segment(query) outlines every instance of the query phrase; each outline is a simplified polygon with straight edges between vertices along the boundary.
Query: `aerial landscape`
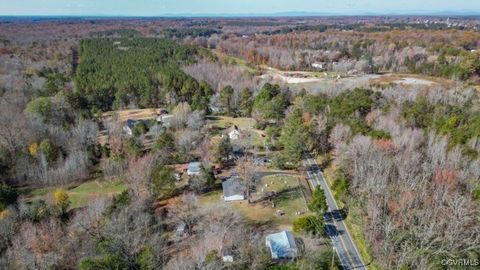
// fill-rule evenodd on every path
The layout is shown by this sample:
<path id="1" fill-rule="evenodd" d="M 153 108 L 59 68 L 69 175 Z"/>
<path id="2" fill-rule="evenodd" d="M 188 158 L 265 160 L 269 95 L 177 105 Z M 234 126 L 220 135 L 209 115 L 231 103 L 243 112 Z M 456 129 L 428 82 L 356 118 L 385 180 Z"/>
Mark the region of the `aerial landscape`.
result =
<path id="1" fill-rule="evenodd" d="M 116 1 L 0 0 L 0 269 L 148 270 L 153 269 L 189 270 L 246 269 L 272 270 L 383 269 L 480 269 L 480 2 L 471 1 L 424 0 L 420 1 L 339 0 L 334 2 L 305 0 L 223 1 L 163 0 Z"/>

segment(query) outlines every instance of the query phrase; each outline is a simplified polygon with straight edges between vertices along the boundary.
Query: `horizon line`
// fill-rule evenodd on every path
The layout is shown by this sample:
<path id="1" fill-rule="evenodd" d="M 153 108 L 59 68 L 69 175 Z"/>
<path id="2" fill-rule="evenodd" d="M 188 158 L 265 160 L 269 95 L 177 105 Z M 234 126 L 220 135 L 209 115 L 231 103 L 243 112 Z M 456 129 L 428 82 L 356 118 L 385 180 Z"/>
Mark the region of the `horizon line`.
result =
<path id="1" fill-rule="evenodd" d="M 402 11 L 380 12 L 361 12 L 363 11 L 349 13 L 333 12 L 319 12 L 297 11 L 274 12 L 270 13 L 167 13 L 155 15 L 140 15 L 118 14 L 18 14 L 14 15 L 8 14 L 0 14 L 0 17 L 48 17 L 53 18 L 57 17 L 68 18 L 87 18 L 91 17 L 104 18 L 212 18 L 219 17 L 217 18 L 262 17 L 343 17 L 364 16 L 368 17 L 389 16 L 470 16 L 480 16 L 480 11 L 463 10 L 437 11 L 424 11 Z"/>

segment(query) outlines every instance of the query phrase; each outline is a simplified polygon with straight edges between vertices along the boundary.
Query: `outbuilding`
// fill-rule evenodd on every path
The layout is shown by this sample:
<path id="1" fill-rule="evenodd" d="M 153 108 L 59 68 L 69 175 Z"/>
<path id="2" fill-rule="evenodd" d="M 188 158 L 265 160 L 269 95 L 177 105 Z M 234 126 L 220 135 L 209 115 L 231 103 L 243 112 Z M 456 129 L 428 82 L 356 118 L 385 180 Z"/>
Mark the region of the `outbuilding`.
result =
<path id="1" fill-rule="evenodd" d="M 192 162 L 188 164 L 187 171 L 187 175 L 190 176 L 200 175 L 201 169 L 201 163 L 199 162 Z"/>

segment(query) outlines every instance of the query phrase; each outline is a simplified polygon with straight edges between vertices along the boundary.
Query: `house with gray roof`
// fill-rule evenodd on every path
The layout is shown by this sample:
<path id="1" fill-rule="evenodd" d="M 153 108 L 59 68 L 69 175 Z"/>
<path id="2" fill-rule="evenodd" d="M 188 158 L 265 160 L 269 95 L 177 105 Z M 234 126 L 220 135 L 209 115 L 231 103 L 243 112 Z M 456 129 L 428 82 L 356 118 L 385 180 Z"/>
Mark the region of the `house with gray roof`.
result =
<path id="1" fill-rule="evenodd" d="M 245 200 L 245 189 L 241 179 L 237 176 L 231 176 L 226 180 L 222 182 L 223 195 L 224 201 L 236 201 Z"/>

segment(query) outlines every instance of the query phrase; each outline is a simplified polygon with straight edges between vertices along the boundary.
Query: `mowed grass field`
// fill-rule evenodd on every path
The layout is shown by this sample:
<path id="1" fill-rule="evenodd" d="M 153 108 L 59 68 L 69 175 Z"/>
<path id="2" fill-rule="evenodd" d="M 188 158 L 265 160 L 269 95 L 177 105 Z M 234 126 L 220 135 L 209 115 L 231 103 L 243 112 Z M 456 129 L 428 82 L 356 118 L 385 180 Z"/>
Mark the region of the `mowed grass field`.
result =
<path id="1" fill-rule="evenodd" d="M 252 118 L 237 117 L 217 116 L 208 116 L 207 119 L 207 125 L 212 126 L 216 125 L 217 126 L 221 128 L 229 128 L 233 126 L 234 125 L 238 126 L 241 129 L 253 129 L 253 128 L 255 124 L 255 120 Z"/>
<path id="2" fill-rule="evenodd" d="M 272 175 L 263 177 L 259 183 L 256 194 L 252 195 L 252 199 L 257 202 L 250 204 L 246 201 L 232 202 L 223 202 L 222 195 L 222 190 L 216 190 L 205 195 L 200 198 L 200 204 L 204 205 L 218 202 L 232 204 L 244 216 L 252 221 L 263 222 L 270 222 L 274 225 L 285 228 L 291 226 L 294 220 L 299 217 L 298 212 L 302 212 L 306 213 L 308 211 L 302 189 L 303 188 L 299 183 L 297 176 L 283 175 Z M 266 199 L 267 193 L 276 192 L 277 196 L 272 196 L 270 200 Z M 278 214 L 282 211 L 282 215 Z"/>
<path id="3" fill-rule="evenodd" d="M 246 130 L 250 131 L 251 136 L 250 139 L 253 146 L 259 147 L 263 147 L 266 139 L 265 137 L 262 137 L 263 131 L 254 128 L 255 124 L 255 120 L 252 118 L 239 117 L 235 118 L 234 117 L 218 116 L 211 116 L 207 118 L 207 125 L 210 127 L 216 126 L 217 127 L 223 129 L 228 132 L 230 128 L 235 124 L 240 130 L 245 132 Z"/>
<path id="4" fill-rule="evenodd" d="M 71 202 L 70 209 L 80 208 L 86 206 L 88 202 L 96 198 L 103 197 L 107 197 L 109 198 L 124 191 L 127 187 L 123 181 L 113 181 L 93 180 L 81 184 L 74 187 L 64 188 L 69 196 Z M 27 194 L 27 200 L 31 201 L 37 199 L 48 199 L 53 193 L 58 188 L 44 188 L 40 189 L 35 189 L 31 191 Z"/>

